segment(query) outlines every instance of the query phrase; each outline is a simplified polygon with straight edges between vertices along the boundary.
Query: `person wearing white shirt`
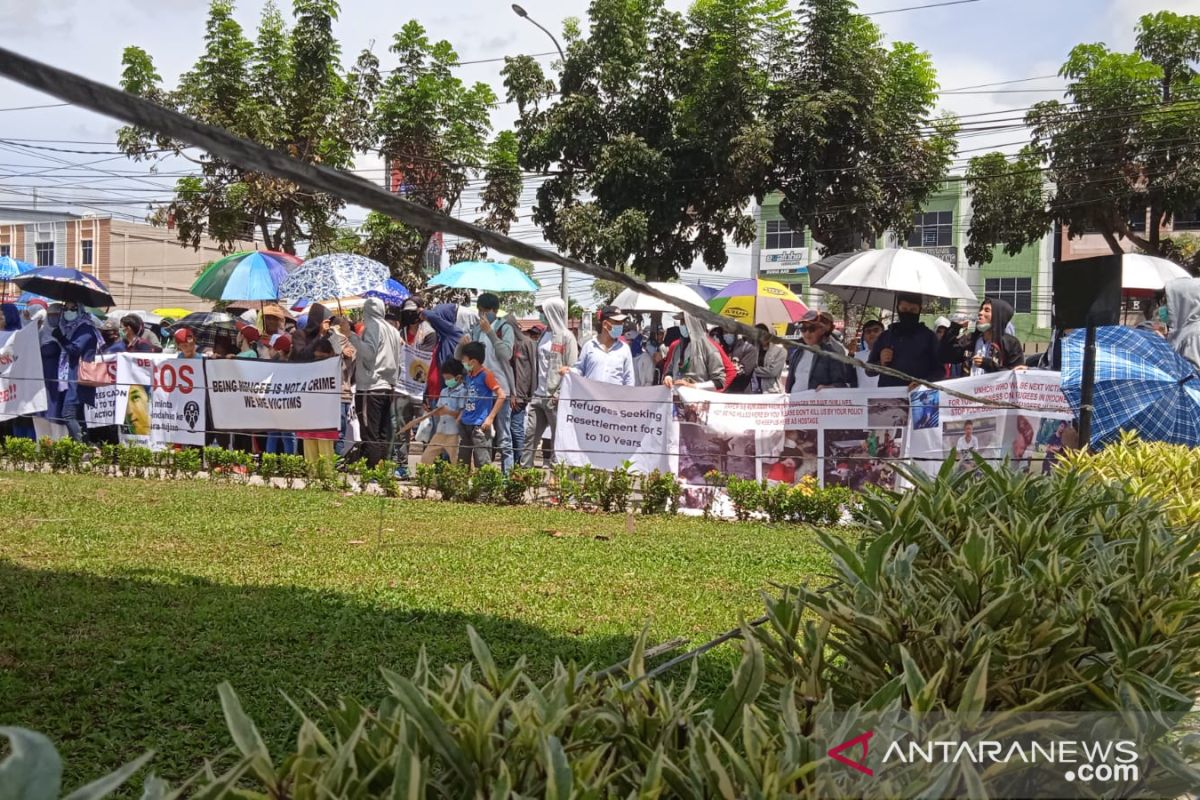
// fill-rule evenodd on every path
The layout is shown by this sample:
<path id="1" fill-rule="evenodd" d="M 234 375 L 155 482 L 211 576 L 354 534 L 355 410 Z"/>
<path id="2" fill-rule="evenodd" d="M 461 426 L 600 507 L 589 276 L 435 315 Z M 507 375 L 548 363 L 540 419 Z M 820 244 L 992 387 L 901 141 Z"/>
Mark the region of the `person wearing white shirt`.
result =
<path id="1" fill-rule="evenodd" d="M 624 322 L 628 318 L 614 306 L 606 306 L 599 311 L 599 334 L 581 347 L 579 357 L 574 367 L 562 367 L 559 371 L 564 374 L 572 371 L 592 381 L 632 387 L 636 385 L 636 380 L 631 348 L 622 338 Z"/>
<path id="2" fill-rule="evenodd" d="M 860 345 L 854 357 L 858 360 L 866 364 L 875 342 L 884 331 L 884 325 L 878 320 L 869 320 L 862 325 L 860 337 Z M 868 374 L 864 367 L 857 367 L 858 389 L 874 389 L 878 387 L 879 379 L 879 374 Z"/>

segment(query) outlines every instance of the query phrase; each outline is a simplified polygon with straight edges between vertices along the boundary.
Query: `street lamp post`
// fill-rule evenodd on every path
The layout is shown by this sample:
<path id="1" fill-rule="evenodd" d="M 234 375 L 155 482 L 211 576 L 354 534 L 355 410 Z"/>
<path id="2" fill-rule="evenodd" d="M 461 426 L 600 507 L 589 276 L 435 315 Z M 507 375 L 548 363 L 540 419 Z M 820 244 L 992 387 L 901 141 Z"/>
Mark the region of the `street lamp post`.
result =
<path id="1" fill-rule="evenodd" d="M 518 4 L 514 3 L 510 6 L 515 14 L 531 23 L 546 34 L 554 44 L 564 64 L 565 64 L 565 55 L 563 50 L 557 39 L 552 32 L 533 19 L 523 7 Z M 563 303 L 569 308 L 569 275 L 568 268 L 562 268 L 561 279 L 562 286 L 561 291 Z"/>

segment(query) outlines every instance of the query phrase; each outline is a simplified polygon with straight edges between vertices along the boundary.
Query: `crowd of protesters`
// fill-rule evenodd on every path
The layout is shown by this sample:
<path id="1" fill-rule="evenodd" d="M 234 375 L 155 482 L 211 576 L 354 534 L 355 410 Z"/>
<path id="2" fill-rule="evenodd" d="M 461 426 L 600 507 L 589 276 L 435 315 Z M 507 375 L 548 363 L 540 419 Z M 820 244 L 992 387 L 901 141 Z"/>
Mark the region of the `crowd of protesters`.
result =
<path id="1" fill-rule="evenodd" d="M 88 368 L 105 354 L 174 352 L 178 358 L 249 358 L 304 363 L 338 356 L 343 364 L 340 428 L 303 432 L 211 433 L 212 443 L 256 453 L 302 454 L 309 459 L 365 460 L 371 467 L 388 458 L 404 477 L 413 443 L 420 443 L 423 463 L 445 458 L 479 466 L 496 460 L 503 471 L 547 461 L 555 431 L 558 393 L 567 373 L 619 386 L 691 387 L 733 394 L 778 394 L 820 390 L 909 386 L 912 379 L 934 381 L 1027 368 L 1023 347 L 1012 326 L 1014 308 L 1000 299 L 985 298 L 972 321 L 965 313 L 936 319 L 931 329 L 921 320 L 924 297 L 900 296 L 890 325 L 873 318 L 860 323 L 856 337 L 848 342 L 828 312 L 810 310 L 794 329 L 807 348 L 791 349 L 712 328 L 688 314 L 648 321 L 610 305 L 598 310 L 595 333 L 581 341 L 569 326 L 566 304 L 555 298 L 538 306 L 538 323 L 523 325 L 502 311 L 500 297 L 483 292 L 472 305 L 442 304 L 427 308 L 418 296 L 395 308 L 370 298 L 356 321 L 316 303 L 297 317 L 275 304 L 249 312 L 236 320 L 236 332 L 214 335 L 202 350 L 193 329 L 148 327 L 135 313 L 101 322 L 74 304 L 33 301 L 21 311 L 9 303 L 0 307 L 5 331 L 29 325 L 37 327 L 50 408 L 42 415 L 7 422 L 7 433 L 34 438 L 69 436 L 80 441 L 116 441 L 116 428 L 87 430 L 85 407 L 95 403 L 95 388 L 80 380 L 81 364 Z M 1140 327 L 1168 338 L 1180 354 L 1200 365 L 1200 281 L 1178 281 L 1146 306 Z M 402 379 L 408 346 L 431 355 L 423 391 Z M 1054 347 L 1033 366 L 1059 368 Z M 855 357 L 855 366 L 823 354 Z M 901 372 L 904 377 L 880 372 L 881 367 Z"/>

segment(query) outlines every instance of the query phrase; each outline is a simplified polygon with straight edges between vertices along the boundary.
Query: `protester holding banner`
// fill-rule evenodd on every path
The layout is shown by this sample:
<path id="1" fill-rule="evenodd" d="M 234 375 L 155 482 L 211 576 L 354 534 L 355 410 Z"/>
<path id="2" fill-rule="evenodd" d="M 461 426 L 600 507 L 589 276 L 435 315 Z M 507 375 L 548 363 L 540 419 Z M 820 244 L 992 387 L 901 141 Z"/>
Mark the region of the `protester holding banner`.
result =
<path id="1" fill-rule="evenodd" d="M 725 331 L 718 327 L 714 327 L 711 332 L 711 337 L 737 369 L 737 375 L 725 391 L 729 393 L 740 394 L 748 393 L 757 356 L 757 349 L 754 344 L 736 334 Z"/>
<path id="2" fill-rule="evenodd" d="M 177 358 L 195 358 L 200 357 L 197 352 L 197 344 L 194 332 L 190 329 L 185 327 L 175 330 L 173 337 L 176 345 L 177 353 Z"/>
<path id="3" fill-rule="evenodd" d="M 560 367 L 560 373 L 564 374 L 570 370 L 592 381 L 632 387 L 636 385 L 631 349 L 622 338 L 623 326 L 627 316 L 614 306 L 604 306 L 598 313 L 600 323 L 598 335 L 581 345 L 579 358 L 574 367 Z"/>
<path id="4" fill-rule="evenodd" d="M 545 302 L 539 310 L 542 321 L 547 325 L 537 345 L 537 368 L 534 395 L 528 410 L 525 447 L 522 456 L 522 464 L 527 468 L 533 467 L 535 453 L 547 430 L 551 431 L 551 443 L 553 440 L 557 417 L 557 398 L 563 377 L 562 370 L 569 370 L 578 361 L 579 345 L 567 322 L 567 306 L 561 299 L 553 298 Z"/>
<path id="5" fill-rule="evenodd" d="M 867 360 L 869 364 L 888 367 L 918 379 L 933 382 L 945 379 L 944 363 L 939 356 L 939 343 L 935 333 L 922 323 L 920 319 L 923 303 L 923 296 L 905 294 L 898 297 L 896 309 L 898 320 L 878 337 Z M 907 387 L 908 380 L 887 375 L 879 375 L 878 388 Z"/>
<path id="6" fill-rule="evenodd" d="M 786 388 L 788 394 L 818 389 L 853 388 L 857 387 L 857 376 L 853 368 L 833 358 L 822 357 L 808 350 L 796 348 L 792 353 L 789 363 L 789 372 Z M 824 352 L 839 354 L 844 351 L 830 338 L 834 328 L 832 316 L 825 312 L 810 310 L 802 318 L 800 328 L 803 342 Z"/>
<path id="7" fill-rule="evenodd" d="M 858 345 L 854 357 L 861 362 L 867 362 L 874 344 L 885 330 L 881 321 L 872 319 L 865 322 L 861 327 Z M 857 367 L 856 372 L 859 389 L 878 389 L 879 375 L 874 373 L 868 373 L 864 367 Z"/>
<path id="8" fill-rule="evenodd" d="M 362 441 L 360 450 L 369 467 L 374 467 L 387 456 L 393 437 L 393 394 L 398 378 L 402 356 L 403 338 L 399 331 L 386 320 L 384 302 L 377 298 L 369 298 L 363 308 L 364 329 L 361 337 L 350 337 L 357 354 L 355 403 Z M 347 459 L 354 460 L 352 455 Z"/>
<path id="9" fill-rule="evenodd" d="M 1024 348 L 1016 337 L 1005 332 L 1013 318 L 1013 307 L 1005 301 L 985 298 L 979 309 L 975 332 L 959 336 L 966 324 L 962 321 L 952 321 L 950 328 L 940 343 L 939 357 L 945 364 L 962 365 L 966 374 L 977 376 L 1011 369 L 1024 365 Z"/>
<path id="10" fill-rule="evenodd" d="M 635 380 L 636 386 L 650 386 L 657 385 L 655 378 L 656 365 L 653 353 L 649 351 L 653 348 L 646 336 L 639 330 L 637 317 L 630 317 L 625 326 L 624 337 L 630 349 L 634 367 Z"/>
<path id="11" fill-rule="evenodd" d="M 342 314 L 335 318 L 329 336 L 334 352 L 341 355 L 341 381 L 339 437 L 334 446 L 334 451 L 337 456 L 343 456 L 359 438 L 357 417 L 354 410 L 354 398 L 357 368 L 357 351 L 350 339 L 352 331 L 348 318 Z"/>
<path id="12" fill-rule="evenodd" d="M 51 408 L 52 414 L 66 426 L 70 437 L 78 441 L 83 441 L 86 430 L 86 423 L 83 405 L 94 405 L 95 388 L 80 385 L 78 381 L 80 360 L 94 361 L 102 343 L 102 339 L 90 316 L 75 303 L 65 303 L 59 325 L 52 331 L 52 336 L 59 349 L 59 355 L 56 376 L 59 395 L 57 408 Z"/>
<path id="13" fill-rule="evenodd" d="M 398 313 L 399 330 L 402 336 L 402 352 L 400 360 L 393 413 L 393 429 L 397 432 L 391 460 L 398 464 L 398 477 L 406 477 L 410 440 L 408 423 L 421 414 L 425 404 L 425 391 L 433 350 L 436 344 L 436 335 L 431 326 L 422 319 L 423 302 L 416 296 L 406 298 Z"/>
<path id="14" fill-rule="evenodd" d="M 236 343 L 238 351 L 236 357 L 250 359 L 259 357 L 258 344 L 262 336 L 256 327 L 250 325 L 246 325 L 239 328 Z"/>
<path id="15" fill-rule="evenodd" d="M 259 358 L 270 359 L 270 341 L 274 336 L 286 333 L 285 327 L 287 320 L 291 318 L 284 309 L 277 304 L 266 305 L 262 310 L 262 321 L 261 336 L 258 344 Z"/>
<path id="16" fill-rule="evenodd" d="M 426 415 L 435 418 L 434 432 L 423 452 L 420 460 L 420 464 L 433 465 L 443 453 L 451 463 L 457 462 L 461 438 L 460 420 L 465 404 L 466 387 L 463 382 L 465 371 L 461 362 L 451 359 L 444 363 L 442 372 L 445 386 L 438 399 L 435 409 Z"/>
<path id="17" fill-rule="evenodd" d="M 768 341 L 760 341 L 757 346 L 756 360 L 748 393 L 757 394 L 775 394 L 784 392 L 783 374 L 788 359 L 787 350 L 780 344 Z M 769 335 L 771 331 L 766 324 L 757 324 L 755 328 Z"/>
<path id="18" fill-rule="evenodd" d="M 690 315 L 681 315 L 676 318 L 684 323 L 679 328 L 680 339 L 672 344 L 664 361 L 663 371 L 664 375 L 663 384 L 668 387 L 685 386 L 701 389 L 723 390 L 727 384 L 724 363 L 715 343 L 710 340 L 701 321 Z"/>

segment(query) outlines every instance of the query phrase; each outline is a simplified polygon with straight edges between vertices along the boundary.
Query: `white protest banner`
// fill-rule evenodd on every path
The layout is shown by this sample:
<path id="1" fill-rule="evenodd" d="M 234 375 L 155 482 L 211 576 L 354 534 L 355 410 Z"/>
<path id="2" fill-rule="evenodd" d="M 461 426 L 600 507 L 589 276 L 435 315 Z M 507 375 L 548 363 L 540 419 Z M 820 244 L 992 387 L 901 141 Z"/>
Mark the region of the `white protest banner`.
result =
<path id="1" fill-rule="evenodd" d="M 29 415 L 48 410 L 48 395 L 42 370 L 39 335 L 36 326 L 30 325 L 17 330 L 0 332 L 0 420 L 6 420 L 21 415 Z"/>
<path id="2" fill-rule="evenodd" d="M 207 386 L 214 427 L 219 430 L 250 431 L 322 431 L 339 429 L 341 416 L 341 358 L 333 357 L 310 363 L 281 362 L 242 358 L 211 360 L 206 363 Z"/>
<path id="3" fill-rule="evenodd" d="M 205 444 L 206 400 L 203 359 L 178 358 L 169 354 L 119 354 L 117 362 L 117 382 L 125 390 L 119 394 L 114 418 L 124 426 L 122 441 L 129 444 L 161 449 L 169 445 L 201 445 Z"/>
<path id="4" fill-rule="evenodd" d="M 418 398 L 423 398 L 434 351 L 430 348 L 424 348 L 414 344 L 405 343 L 403 353 L 402 371 L 398 383 L 398 390 L 403 394 Z"/>
<path id="5" fill-rule="evenodd" d="M 563 380 L 560 394 L 554 447 L 556 459 L 572 466 L 592 466 L 607 470 L 616 469 L 629 460 L 632 470 L 642 473 L 671 470 L 671 454 L 675 449 L 675 425 L 672 419 L 671 390 L 665 387 L 626 387 L 591 381 L 570 372 Z"/>
<path id="6" fill-rule="evenodd" d="M 997 463 L 1007 460 L 1014 469 L 1048 471 L 1063 449 L 1062 436 L 1073 415 L 1061 391 L 1060 373 L 1047 371 L 1006 372 L 948 381 L 943 386 L 979 399 L 1022 406 L 1022 410 L 1000 408 L 987 402 L 972 402 L 932 389 L 915 390 L 911 397 L 911 431 L 907 454 L 919 467 L 932 474 L 937 472 L 945 458 L 956 452 L 962 469 L 973 468 L 972 453 Z"/>
<path id="7" fill-rule="evenodd" d="M 117 424 L 116 409 L 120 397 L 125 391 L 125 387 L 117 383 L 117 354 L 97 356 L 96 361 L 105 363 L 112 383 L 95 389 L 95 405 L 85 405 L 85 421 L 89 428 L 113 426 Z"/>

